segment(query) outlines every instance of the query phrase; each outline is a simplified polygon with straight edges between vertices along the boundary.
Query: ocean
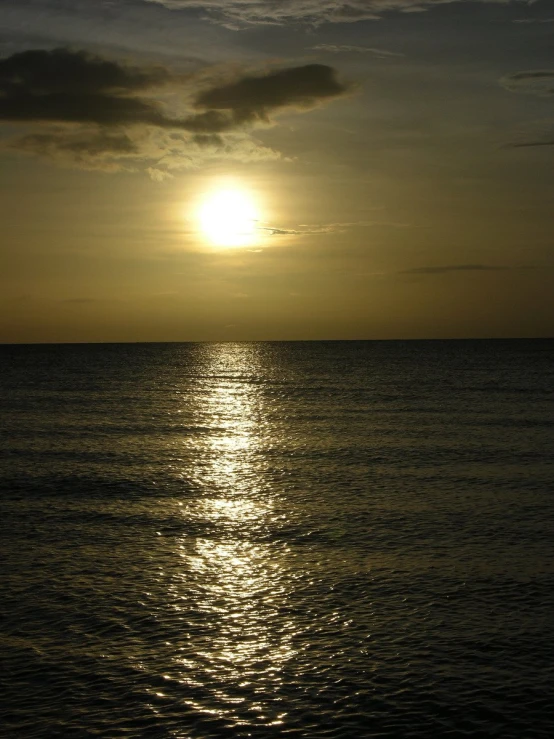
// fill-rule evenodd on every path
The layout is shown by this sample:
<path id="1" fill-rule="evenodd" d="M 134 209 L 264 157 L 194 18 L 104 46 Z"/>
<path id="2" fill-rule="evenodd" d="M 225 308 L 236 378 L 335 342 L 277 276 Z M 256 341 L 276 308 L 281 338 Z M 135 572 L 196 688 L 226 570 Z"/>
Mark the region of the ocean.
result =
<path id="1" fill-rule="evenodd" d="M 0 736 L 7 739 L 51 738 L 270 739 L 276 738 L 413 739 L 480 737 L 525 739 L 554 737 L 554 341 L 547 340 L 36 345 L 0 346 L 1 437 L 0 526 L 1 543 Z"/>

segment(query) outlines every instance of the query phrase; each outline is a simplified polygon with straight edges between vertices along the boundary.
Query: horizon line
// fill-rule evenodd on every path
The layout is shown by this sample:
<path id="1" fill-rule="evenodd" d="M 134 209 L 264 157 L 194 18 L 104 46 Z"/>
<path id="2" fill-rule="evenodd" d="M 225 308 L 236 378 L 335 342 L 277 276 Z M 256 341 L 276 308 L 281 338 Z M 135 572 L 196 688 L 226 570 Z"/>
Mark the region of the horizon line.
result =
<path id="1" fill-rule="evenodd" d="M 554 335 L 546 336 L 517 336 L 463 337 L 391 338 L 335 339 L 246 339 L 234 340 L 230 339 L 194 340 L 142 340 L 134 341 L 130 340 L 84 341 L 52 341 L 0 342 L 0 347 L 19 346 L 79 346 L 102 345 L 138 345 L 161 344 L 241 344 L 264 343 L 331 343 L 348 342 L 352 343 L 371 342 L 432 342 L 491 341 L 554 341 Z"/>

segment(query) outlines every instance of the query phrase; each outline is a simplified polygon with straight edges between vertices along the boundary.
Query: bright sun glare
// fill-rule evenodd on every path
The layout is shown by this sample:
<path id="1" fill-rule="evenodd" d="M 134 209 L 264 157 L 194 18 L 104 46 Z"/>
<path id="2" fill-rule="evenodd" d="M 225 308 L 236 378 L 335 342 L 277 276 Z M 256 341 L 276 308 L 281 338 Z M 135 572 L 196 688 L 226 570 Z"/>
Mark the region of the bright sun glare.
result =
<path id="1" fill-rule="evenodd" d="M 199 217 L 201 229 L 207 239 L 216 246 L 227 247 L 245 246 L 251 244 L 255 238 L 258 219 L 258 214 L 252 198 L 243 191 L 236 189 L 222 189 L 209 194 L 200 206 Z"/>

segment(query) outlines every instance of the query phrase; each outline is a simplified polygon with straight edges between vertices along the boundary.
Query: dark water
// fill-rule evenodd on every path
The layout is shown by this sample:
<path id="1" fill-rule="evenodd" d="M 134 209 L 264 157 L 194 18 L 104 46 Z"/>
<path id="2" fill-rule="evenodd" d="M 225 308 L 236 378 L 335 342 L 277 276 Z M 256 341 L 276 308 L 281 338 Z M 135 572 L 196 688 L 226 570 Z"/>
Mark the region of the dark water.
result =
<path id="1" fill-rule="evenodd" d="M 370 342 L 48 346 L 0 347 L 3 426 L 1 441 L 1 536 L 3 585 L 0 689 L 2 737 L 155 737 L 173 739 L 308 737 L 492 737 L 525 739 L 554 736 L 554 530 L 554 341 Z"/>

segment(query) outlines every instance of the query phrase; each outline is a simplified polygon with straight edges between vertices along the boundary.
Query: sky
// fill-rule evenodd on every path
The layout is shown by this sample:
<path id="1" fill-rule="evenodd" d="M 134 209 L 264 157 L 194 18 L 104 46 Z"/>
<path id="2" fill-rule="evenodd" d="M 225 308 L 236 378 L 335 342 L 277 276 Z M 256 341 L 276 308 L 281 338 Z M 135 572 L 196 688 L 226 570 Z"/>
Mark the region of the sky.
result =
<path id="1" fill-rule="evenodd" d="M 25 0 L 0 0 L 0 343 L 554 337 L 554 2 L 550 0 Z"/>

